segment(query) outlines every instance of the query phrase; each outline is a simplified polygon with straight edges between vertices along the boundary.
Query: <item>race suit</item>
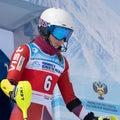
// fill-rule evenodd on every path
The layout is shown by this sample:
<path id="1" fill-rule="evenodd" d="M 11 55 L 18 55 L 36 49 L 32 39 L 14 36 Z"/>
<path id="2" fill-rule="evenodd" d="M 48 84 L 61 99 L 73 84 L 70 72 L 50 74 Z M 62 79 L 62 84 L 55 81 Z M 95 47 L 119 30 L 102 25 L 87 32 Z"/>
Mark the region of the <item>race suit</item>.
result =
<path id="1" fill-rule="evenodd" d="M 63 57 L 60 61 L 57 53 L 58 51 L 47 43 L 41 36 L 39 36 L 35 38 L 34 42 L 28 44 L 24 44 L 18 47 L 14 52 L 12 56 L 8 73 L 7 78 L 8 79 L 16 84 L 19 82 L 17 81 L 27 80 L 29 81 L 32 87 L 32 102 L 28 110 L 28 120 L 53 120 L 52 110 L 51 103 L 54 87 L 55 89 L 55 87 L 57 83 L 65 103 L 69 110 L 72 111 L 72 109 L 79 106 L 79 108 L 75 109 L 75 113 L 76 115 L 80 114 L 82 107 L 82 106 L 79 102 L 75 102 L 75 101 L 79 101 L 78 100 L 74 93 L 72 85 L 69 78 L 69 66 L 67 61 L 65 57 Z M 15 104 L 11 115 L 10 120 L 23 120 L 23 118 L 21 110 Z"/>

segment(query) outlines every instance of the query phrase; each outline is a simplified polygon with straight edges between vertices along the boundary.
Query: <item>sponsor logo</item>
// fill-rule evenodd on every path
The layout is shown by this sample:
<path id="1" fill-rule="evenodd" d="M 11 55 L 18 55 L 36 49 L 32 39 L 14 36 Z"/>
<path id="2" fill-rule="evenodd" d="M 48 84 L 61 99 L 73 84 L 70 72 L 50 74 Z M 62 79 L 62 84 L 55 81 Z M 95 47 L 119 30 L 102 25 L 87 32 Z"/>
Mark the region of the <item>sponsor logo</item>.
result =
<path id="1" fill-rule="evenodd" d="M 16 65 L 17 66 L 17 70 L 21 70 L 21 68 L 25 58 L 22 56 L 21 57 L 21 52 L 23 52 L 23 48 L 18 47 L 18 48 L 14 54 L 14 55 L 11 62 L 9 71 L 14 70 L 16 69 Z"/>
<path id="2" fill-rule="evenodd" d="M 60 74 L 62 73 L 56 66 L 50 63 L 44 62 L 42 62 L 42 69 L 52 71 L 52 72 L 56 72 Z"/>
<path id="3" fill-rule="evenodd" d="M 20 56 L 20 58 L 17 65 L 16 70 L 20 71 L 24 62 L 25 58 L 26 57 Z"/>

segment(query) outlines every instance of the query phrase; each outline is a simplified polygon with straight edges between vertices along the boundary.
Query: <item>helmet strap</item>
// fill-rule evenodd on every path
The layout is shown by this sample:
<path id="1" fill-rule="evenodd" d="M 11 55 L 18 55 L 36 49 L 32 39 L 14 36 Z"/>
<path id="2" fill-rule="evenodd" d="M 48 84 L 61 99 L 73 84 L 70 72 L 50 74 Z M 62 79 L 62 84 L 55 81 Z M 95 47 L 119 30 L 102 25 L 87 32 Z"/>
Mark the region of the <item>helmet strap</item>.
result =
<path id="1" fill-rule="evenodd" d="M 67 51 L 68 43 L 68 42 L 66 42 L 60 46 L 58 47 L 60 48 L 56 48 L 61 52 L 66 52 Z M 54 47 L 50 39 L 49 38 L 45 41 L 49 42 L 47 43 Z M 65 45 L 65 43 L 66 43 L 66 44 Z"/>

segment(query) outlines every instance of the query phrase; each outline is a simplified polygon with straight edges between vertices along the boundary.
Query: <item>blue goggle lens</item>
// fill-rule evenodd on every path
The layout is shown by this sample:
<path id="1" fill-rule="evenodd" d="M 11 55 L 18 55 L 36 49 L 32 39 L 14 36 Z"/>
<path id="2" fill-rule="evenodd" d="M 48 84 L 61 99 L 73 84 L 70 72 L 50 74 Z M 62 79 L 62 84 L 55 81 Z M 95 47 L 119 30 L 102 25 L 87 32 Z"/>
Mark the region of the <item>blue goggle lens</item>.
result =
<path id="1" fill-rule="evenodd" d="M 60 41 L 64 39 L 65 42 L 67 42 L 72 34 L 73 30 L 68 28 L 61 27 L 57 26 L 52 26 L 52 32 L 50 29 L 51 34 L 58 40 Z"/>

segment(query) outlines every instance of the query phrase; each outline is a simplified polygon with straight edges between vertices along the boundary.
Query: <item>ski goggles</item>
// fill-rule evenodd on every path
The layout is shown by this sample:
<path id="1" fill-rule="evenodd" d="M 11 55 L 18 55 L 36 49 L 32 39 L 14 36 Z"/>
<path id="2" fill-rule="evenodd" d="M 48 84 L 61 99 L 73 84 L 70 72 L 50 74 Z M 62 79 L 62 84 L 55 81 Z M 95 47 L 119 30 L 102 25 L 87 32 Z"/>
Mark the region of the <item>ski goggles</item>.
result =
<path id="1" fill-rule="evenodd" d="M 50 29 L 49 29 L 52 35 L 59 41 L 63 40 L 63 38 L 65 42 L 69 42 L 68 41 L 73 32 L 73 30 L 68 28 L 56 26 L 54 25 L 50 26 Z"/>

